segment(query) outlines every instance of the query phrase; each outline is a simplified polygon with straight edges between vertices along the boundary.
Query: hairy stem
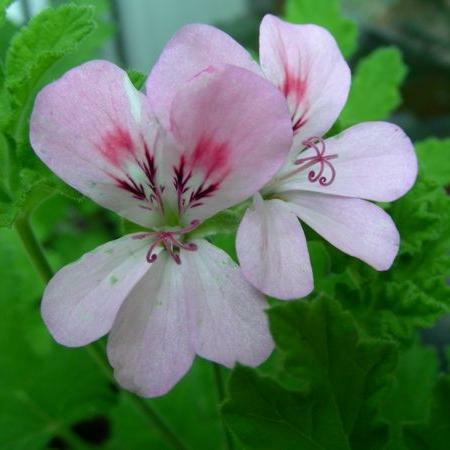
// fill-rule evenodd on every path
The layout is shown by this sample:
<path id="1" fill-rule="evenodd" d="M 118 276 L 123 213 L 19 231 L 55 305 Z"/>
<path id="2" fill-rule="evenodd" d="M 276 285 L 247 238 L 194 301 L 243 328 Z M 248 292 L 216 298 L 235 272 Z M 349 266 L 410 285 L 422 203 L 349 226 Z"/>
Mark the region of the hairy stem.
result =
<path id="1" fill-rule="evenodd" d="M 16 222 L 15 229 L 27 253 L 29 258 L 35 269 L 46 284 L 53 276 L 53 272 L 40 245 L 37 240 L 30 225 L 28 218 L 22 218 Z M 186 450 L 185 446 L 171 430 L 159 414 L 144 400 L 126 391 L 122 391 L 139 412 L 144 416 L 152 426 L 158 429 L 169 446 L 177 450 Z M 85 347 L 87 352 L 105 376 L 119 388 L 113 376 L 112 371 L 104 356 L 104 351 L 98 342 Z M 69 429 L 64 431 L 65 436 L 69 441 L 74 442 L 80 441 L 78 436 Z"/>
<path id="2" fill-rule="evenodd" d="M 15 225 L 15 229 L 23 245 L 30 260 L 36 271 L 44 282 L 45 284 L 53 277 L 53 272 L 49 263 L 44 253 L 31 228 L 28 218 L 21 218 L 16 221 Z"/>

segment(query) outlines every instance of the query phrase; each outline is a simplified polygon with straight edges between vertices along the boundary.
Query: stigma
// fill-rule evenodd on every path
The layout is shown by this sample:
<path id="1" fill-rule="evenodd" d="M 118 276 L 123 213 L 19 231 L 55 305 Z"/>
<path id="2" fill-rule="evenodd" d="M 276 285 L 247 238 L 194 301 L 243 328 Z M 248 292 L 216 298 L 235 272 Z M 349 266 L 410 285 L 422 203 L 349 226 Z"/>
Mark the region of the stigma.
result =
<path id="1" fill-rule="evenodd" d="M 192 231 L 200 225 L 200 220 L 195 220 L 185 227 L 168 231 L 158 231 L 138 234 L 133 237 L 135 239 L 141 239 L 148 238 L 152 239 L 152 242 L 147 253 L 146 258 L 147 262 L 152 265 L 157 259 L 159 253 L 155 251 L 157 247 L 162 246 L 173 260 L 179 265 L 181 265 L 180 250 L 193 251 L 197 251 L 197 247 L 196 243 L 182 242 L 182 236 Z"/>
<path id="2" fill-rule="evenodd" d="M 308 174 L 308 180 L 313 183 L 318 181 L 321 186 L 329 186 L 334 180 L 336 176 L 336 171 L 333 165 L 330 161 L 337 158 L 338 154 L 325 155 L 326 148 L 325 141 L 319 137 L 312 137 L 302 142 L 306 149 L 313 148 L 316 154 L 312 156 L 298 159 L 294 162 L 301 170 L 305 170 L 319 163 L 319 167 L 317 171 L 313 169 Z M 326 167 L 329 169 L 330 173 L 329 177 L 323 175 Z"/>

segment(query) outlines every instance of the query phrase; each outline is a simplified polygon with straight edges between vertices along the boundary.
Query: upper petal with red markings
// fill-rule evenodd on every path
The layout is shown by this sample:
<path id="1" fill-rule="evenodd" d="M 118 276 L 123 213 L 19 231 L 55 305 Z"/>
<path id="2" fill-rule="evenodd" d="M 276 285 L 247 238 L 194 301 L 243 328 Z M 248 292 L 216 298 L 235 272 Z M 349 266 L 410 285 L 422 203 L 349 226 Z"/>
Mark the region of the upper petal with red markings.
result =
<path id="1" fill-rule="evenodd" d="M 181 193 L 187 189 L 182 201 L 192 206 L 186 212 L 188 219 L 202 219 L 244 200 L 252 195 L 265 184 L 280 167 L 285 159 L 292 142 L 292 133 L 286 103 L 283 97 L 269 82 L 247 70 L 232 66 L 209 68 L 180 90 L 173 103 L 171 114 L 171 131 L 174 137 L 182 146 L 183 152 L 176 163 L 178 177 L 182 186 L 178 188 Z M 181 182 L 190 177 L 185 184 Z"/>
<path id="2" fill-rule="evenodd" d="M 345 103 L 349 92 L 351 75 L 349 68 L 342 55 L 332 35 L 324 28 L 314 25 L 296 25 L 285 22 L 271 15 L 266 15 L 261 23 L 260 32 L 260 59 L 262 68 L 267 78 L 273 82 L 282 92 L 288 101 L 294 133 L 295 150 L 306 139 L 316 136 L 321 136 L 329 130 L 337 118 Z"/>
<path id="3" fill-rule="evenodd" d="M 248 70 L 230 66 L 211 67 L 185 85 L 178 93 L 172 106 L 171 117 L 171 130 L 166 130 L 149 111 L 145 96 L 133 87 L 125 72 L 112 64 L 102 61 L 93 61 L 70 71 L 62 78 L 43 89 L 37 98 L 31 121 L 31 143 L 40 158 L 58 175 L 68 183 L 103 206 L 111 209 L 128 219 L 147 227 L 186 225 L 197 219 L 203 219 L 252 195 L 269 180 L 282 164 L 292 140 L 288 111 L 283 97 L 271 84 Z"/>
<path id="4" fill-rule="evenodd" d="M 249 70 L 255 73 L 263 75 L 258 65 L 252 58 L 249 52 L 227 34 L 213 26 L 202 24 L 189 24 L 177 31 L 164 48 L 157 62 L 153 68 L 146 82 L 146 92 L 152 108 L 164 123 L 168 122 L 172 103 L 177 91 L 197 75 L 212 65 L 229 64 Z"/>
<path id="5" fill-rule="evenodd" d="M 168 145 L 155 119 L 150 116 L 145 97 L 134 88 L 123 70 L 106 61 L 92 61 L 69 71 L 59 80 L 45 87 L 38 95 L 31 119 L 30 137 L 32 146 L 38 155 L 56 174 L 73 187 L 103 206 L 113 210 L 130 220 L 145 226 L 156 226 L 161 220 L 150 177 L 155 163 L 154 159 L 159 147 Z"/>

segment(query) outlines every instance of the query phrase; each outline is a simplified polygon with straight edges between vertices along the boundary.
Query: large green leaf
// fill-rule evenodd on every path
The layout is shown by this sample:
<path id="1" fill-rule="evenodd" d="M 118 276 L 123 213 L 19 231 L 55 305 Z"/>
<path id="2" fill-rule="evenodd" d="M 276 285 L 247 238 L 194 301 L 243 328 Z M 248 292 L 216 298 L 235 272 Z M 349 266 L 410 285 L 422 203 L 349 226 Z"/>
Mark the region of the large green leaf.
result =
<path id="1" fill-rule="evenodd" d="M 70 430 L 70 426 L 78 421 L 104 413 L 111 407 L 115 398 L 108 381 L 91 360 L 84 349 L 68 349 L 51 342 L 40 317 L 38 305 L 42 287 L 12 230 L 0 230 L 0 256 L 2 263 L 0 278 L 3 293 L 0 297 L 0 346 L 4 351 L 0 360 L 0 448 L 10 450 L 44 449 L 48 441 L 56 436 L 63 436 Z"/>
<path id="2" fill-rule="evenodd" d="M 222 449 L 223 437 L 217 407 L 218 401 L 215 388 L 212 363 L 197 358 L 188 374 L 164 397 L 149 400 L 149 404 L 164 418 L 171 429 L 190 450 L 207 449 Z M 111 410 L 111 418 L 112 422 L 111 437 L 106 446 L 106 450 L 140 450 L 146 448 L 152 448 L 160 450 L 171 450 L 158 431 L 148 423 L 148 419 L 140 414 L 126 396 L 121 396 L 119 404 Z"/>
<path id="3" fill-rule="evenodd" d="M 434 349 L 415 344 L 400 355 L 398 366 L 395 373 L 393 387 L 386 399 L 383 406 L 383 415 L 392 425 L 392 432 L 389 450 L 406 450 L 403 440 L 403 426 L 416 422 L 424 422 L 427 418 L 427 414 L 430 408 L 430 403 L 433 390 L 436 380 L 438 369 L 437 357 Z M 420 380 L 419 384 L 416 380 Z"/>
<path id="4" fill-rule="evenodd" d="M 48 9 L 32 19 L 27 26 L 22 29 L 12 41 L 6 57 L 6 75 L 9 87 L 15 89 L 25 82 L 29 86 L 37 82 L 42 75 L 60 58 L 66 54 L 75 51 L 78 44 L 88 36 L 96 28 L 93 19 L 94 12 L 93 8 L 68 4 L 55 9 Z M 21 92 L 25 86 L 21 86 Z"/>
<path id="5" fill-rule="evenodd" d="M 351 315 L 343 311 L 337 302 L 326 299 L 317 299 L 311 302 L 298 301 L 271 309 L 269 313 L 272 332 L 277 346 L 285 355 L 285 370 L 280 375 L 279 381 L 272 380 L 248 369 L 239 369 L 233 372 L 230 384 L 229 400 L 224 405 L 223 412 L 229 425 L 246 447 L 253 449 L 272 449 L 269 436 L 275 436 L 278 448 L 289 449 L 381 449 L 386 445 L 388 437 L 388 426 L 380 419 L 379 404 L 396 362 L 396 350 L 392 343 L 384 341 L 361 339 Z"/>
<path id="6" fill-rule="evenodd" d="M 27 26 L 21 29 L 13 39 L 7 53 L 4 74 L 5 89 L 0 92 L 0 112 L 4 112 L 0 125 L 8 136 L 8 185 L 7 198 L 0 196 L 0 226 L 11 226 L 19 216 L 29 214 L 35 206 L 54 192 L 58 192 L 77 198 L 77 194 L 58 179 L 36 158 L 28 142 L 28 124 L 34 97 L 41 86 L 46 82 L 52 80 L 59 74 L 65 64 L 67 55 L 75 52 L 96 27 L 93 17 L 95 11 L 92 7 L 68 4 L 54 9 L 48 9 L 32 19 Z M 57 64 L 63 65 L 58 69 Z"/>
<path id="7" fill-rule="evenodd" d="M 414 338 L 416 329 L 430 327 L 444 314 L 450 312 L 450 288 L 446 280 L 450 273 L 450 199 L 443 187 L 443 177 L 439 170 L 440 166 L 436 163 L 422 168 L 419 179 L 409 193 L 386 207 L 399 230 L 401 238 L 399 254 L 390 270 L 385 272 L 377 272 L 358 260 L 343 255 L 328 245 L 331 264 L 326 273 L 316 279 L 316 291 L 330 295 L 339 300 L 351 312 L 368 335 L 393 338 L 405 344 L 410 342 Z M 419 165 L 423 167 L 423 161 L 428 161 L 422 155 L 429 146 L 428 141 L 419 144 Z M 434 140 L 430 143 L 433 149 L 445 149 L 445 143 Z M 428 155 L 432 159 L 432 150 Z"/>
<path id="8" fill-rule="evenodd" d="M 320 25 L 326 28 L 332 33 L 345 57 L 348 57 L 355 51 L 357 43 L 357 28 L 356 23 L 344 17 L 340 11 L 340 4 L 339 0 L 287 0 L 285 10 L 285 19 L 290 22 L 295 23 L 310 23 Z"/>
<path id="9" fill-rule="evenodd" d="M 450 440 L 450 375 L 446 374 L 439 377 L 433 391 L 430 408 L 427 411 L 427 418 L 423 423 L 409 424 L 405 425 L 403 433 L 405 445 L 408 450 L 447 450 Z M 415 389 L 410 395 L 415 396 Z"/>
<path id="10" fill-rule="evenodd" d="M 333 450 L 349 449 L 346 439 L 343 435 L 339 422 L 330 422 L 325 418 L 315 421 L 314 410 L 320 406 L 320 401 L 316 402 L 305 393 L 298 390 L 288 390 L 274 379 L 260 375 L 254 370 L 238 366 L 233 372 L 229 385 L 229 399 L 225 403 L 222 409 L 226 421 L 233 432 L 243 444 L 245 449 L 272 450 L 278 449 L 289 450 L 326 450 L 327 440 L 332 438 Z"/>
<path id="11" fill-rule="evenodd" d="M 381 120 L 388 118 L 390 114 L 401 103 L 401 98 L 399 90 L 407 71 L 399 50 L 395 48 L 384 48 L 376 50 L 359 62 L 353 79 L 348 101 L 340 117 L 340 124 L 344 129 L 359 122 Z"/>
<path id="12" fill-rule="evenodd" d="M 449 274 L 450 260 L 450 198 L 442 188 L 431 182 L 419 181 L 411 192 L 392 206 L 389 211 L 399 230 L 402 238 L 399 256 L 390 271 L 377 276 L 371 289 L 373 304 L 372 317 L 378 316 L 380 320 L 384 320 L 384 325 L 393 335 L 406 337 L 413 334 L 416 327 L 429 327 L 442 315 L 450 310 L 450 289 L 446 281 Z"/>

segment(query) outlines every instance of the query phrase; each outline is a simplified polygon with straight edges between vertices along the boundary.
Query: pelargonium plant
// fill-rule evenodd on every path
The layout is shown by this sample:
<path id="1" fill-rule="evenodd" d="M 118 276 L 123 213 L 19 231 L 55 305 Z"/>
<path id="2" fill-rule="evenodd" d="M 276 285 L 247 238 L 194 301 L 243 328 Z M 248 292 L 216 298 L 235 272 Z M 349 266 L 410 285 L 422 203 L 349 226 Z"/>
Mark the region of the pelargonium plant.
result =
<path id="1" fill-rule="evenodd" d="M 170 40 L 146 81 L 146 95 L 136 90 L 125 72 L 107 61 L 91 61 L 69 71 L 60 79 L 45 87 L 37 97 L 31 119 L 30 138 L 33 149 L 42 161 L 64 181 L 100 205 L 141 226 L 142 230 L 103 245 L 58 272 L 46 287 L 42 303 L 42 316 L 53 337 L 64 346 L 84 346 L 109 333 L 108 357 L 120 385 L 145 397 L 165 394 L 188 371 L 196 354 L 231 368 L 237 362 L 254 367 L 267 359 L 274 347 L 265 315 L 265 294 L 282 299 L 301 298 L 313 290 L 312 268 L 299 218 L 338 248 L 380 270 L 388 270 L 398 252 L 399 233 L 386 211 L 366 200 L 389 202 L 405 194 L 414 183 L 418 167 L 411 142 L 398 126 L 382 122 L 362 123 L 334 137 L 325 137 L 345 104 L 350 86 L 350 71 L 332 36 L 323 28 L 313 25 L 292 25 L 267 15 L 261 24 L 260 45 L 261 68 L 244 48 L 223 32 L 208 25 L 187 25 Z M 207 218 L 253 197 L 253 203 L 245 212 L 237 234 L 237 248 L 241 269 L 227 254 L 204 239 L 189 237 Z"/>

